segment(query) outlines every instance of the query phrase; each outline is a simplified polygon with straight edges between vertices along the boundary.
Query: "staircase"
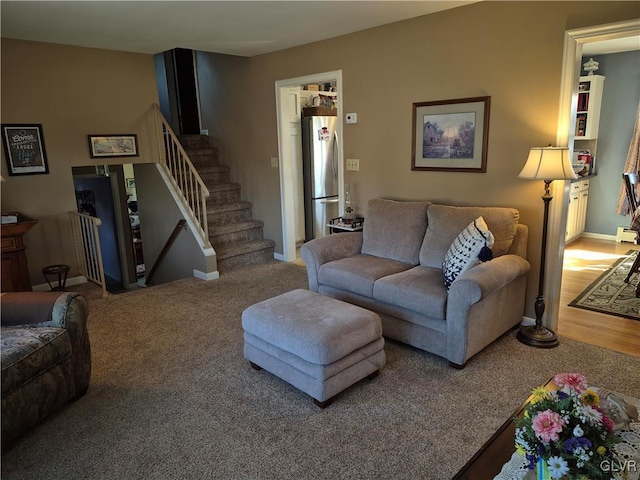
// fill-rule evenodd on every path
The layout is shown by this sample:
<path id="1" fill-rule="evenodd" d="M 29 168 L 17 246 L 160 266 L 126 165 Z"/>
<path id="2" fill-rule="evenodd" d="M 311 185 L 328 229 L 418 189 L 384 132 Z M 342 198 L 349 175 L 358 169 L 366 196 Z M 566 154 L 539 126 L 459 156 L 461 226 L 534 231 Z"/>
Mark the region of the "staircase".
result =
<path id="1" fill-rule="evenodd" d="M 209 146 L 209 137 L 205 135 L 183 135 L 178 138 L 208 189 L 210 194 L 206 202 L 209 240 L 216 252 L 217 266 L 219 272 L 229 271 L 246 265 L 260 263 L 273 259 L 275 242 L 263 238 L 263 221 L 252 219 L 252 203 L 241 200 L 241 185 L 229 182 L 229 167 L 219 164 L 219 154 L 217 149 Z"/>

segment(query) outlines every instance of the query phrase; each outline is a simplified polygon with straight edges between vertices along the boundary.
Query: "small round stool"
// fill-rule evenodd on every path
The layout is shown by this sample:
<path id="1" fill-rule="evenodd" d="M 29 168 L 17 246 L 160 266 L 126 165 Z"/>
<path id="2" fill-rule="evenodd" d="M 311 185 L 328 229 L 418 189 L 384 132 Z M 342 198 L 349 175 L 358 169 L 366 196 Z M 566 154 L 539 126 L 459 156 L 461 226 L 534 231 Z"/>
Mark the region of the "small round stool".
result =
<path id="1" fill-rule="evenodd" d="M 47 266 L 42 269 L 43 274 L 52 291 L 65 291 L 65 285 L 70 267 L 64 264 L 53 265 Z M 49 276 L 54 276 L 54 274 L 57 278 L 58 285 L 56 287 L 52 286 Z"/>

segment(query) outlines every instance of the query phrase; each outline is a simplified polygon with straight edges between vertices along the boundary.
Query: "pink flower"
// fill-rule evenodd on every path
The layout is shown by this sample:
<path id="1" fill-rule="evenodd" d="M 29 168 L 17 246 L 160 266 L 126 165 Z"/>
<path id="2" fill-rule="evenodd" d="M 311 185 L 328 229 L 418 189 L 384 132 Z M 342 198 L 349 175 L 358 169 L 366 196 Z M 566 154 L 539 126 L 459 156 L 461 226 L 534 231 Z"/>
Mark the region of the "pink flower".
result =
<path id="1" fill-rule="evenodd" d="M 563 373 L 557 374 L 554 378 L 554 382 L 558 387 L 559 389 L 567 391 L 568 394 L 571 391 L 575 392 L 579 394 L 583 393 L 588 387 L 586 380 L 584 376 L 578 373 Z"/>
<path id="2" fill-rule="evenodd" d="M 605 428 L 611 433 L 615 430 L 615 425 L 610 417 L 598 407 L 594 408 L 602 414 L 602 423 Z"/>
<path id="3" fill-rule="evenodd" d="M 565 423 L 561 416 L 557 413 L 547 409 L 546 411 L 540 412 L 532 419 L 532 425 L 535 435 L 545 444 L 550 442 L 559 440 L 559 435 Z"/>

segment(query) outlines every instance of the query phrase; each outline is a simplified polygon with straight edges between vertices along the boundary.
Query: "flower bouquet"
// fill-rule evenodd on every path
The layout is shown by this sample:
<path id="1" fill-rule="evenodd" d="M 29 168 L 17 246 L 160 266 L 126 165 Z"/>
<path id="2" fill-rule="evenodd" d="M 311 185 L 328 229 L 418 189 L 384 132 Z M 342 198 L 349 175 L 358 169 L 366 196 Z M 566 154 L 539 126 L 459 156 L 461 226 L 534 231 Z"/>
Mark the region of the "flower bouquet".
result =
<path id="1" fill-rule="evenodd" d="M 516 429 L 515 438 L 516 450 L 527 458 L 530 471 L 536 468 L 545 472 L 544 477 L 539 474 L 538 478 L 567 479 L 611 479 L 614 475 L 612 470 L 601 466 L 613 461 L 612 446 L 621 441 L 614 433 L 614 422 L 599 408 L 600 398 L 596 391 L 588 387 L 585 377 L 576 373 L 563 373 L 555 376 L 553 380 L 558 390 L 549 390 L 544 387 L 539 387 L 533 390 L 531 399 L 522 416 L 515 419 Z"/>

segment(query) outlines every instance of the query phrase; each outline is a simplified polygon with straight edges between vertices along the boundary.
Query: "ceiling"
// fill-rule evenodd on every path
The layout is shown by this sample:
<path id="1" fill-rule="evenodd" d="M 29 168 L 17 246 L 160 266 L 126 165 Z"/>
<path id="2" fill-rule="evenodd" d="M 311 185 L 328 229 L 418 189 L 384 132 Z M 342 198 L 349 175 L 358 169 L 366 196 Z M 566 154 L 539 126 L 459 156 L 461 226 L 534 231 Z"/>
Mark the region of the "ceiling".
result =
<path id="1" fill-rule="evenodd" d="M 189 49 L 248 57 L 306 44 L 473 3 L 480 0 L 460 1 L 455 0 L 437 1 L 311 1 L 49 1 L 9 1 L 1 0 L 1 37 L 105 49 L 153 54 L 179 47 Z"/>
<path id="2" fill-rule="evenodd" d="M 418 1 L 393 0 L 319 1 L 314 0 L 292 1 L 180 1 L 15 1 L 0 0 L 2 37 L 131 52 L 154 54 L 178 47 L 248 57 L 302 45 L 477 2 L 482 0 L 436 0 Z M 583 55 L 599 55 L 640 49 L 640 36 L 584 44 Z"/>

